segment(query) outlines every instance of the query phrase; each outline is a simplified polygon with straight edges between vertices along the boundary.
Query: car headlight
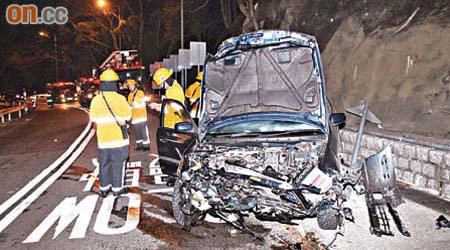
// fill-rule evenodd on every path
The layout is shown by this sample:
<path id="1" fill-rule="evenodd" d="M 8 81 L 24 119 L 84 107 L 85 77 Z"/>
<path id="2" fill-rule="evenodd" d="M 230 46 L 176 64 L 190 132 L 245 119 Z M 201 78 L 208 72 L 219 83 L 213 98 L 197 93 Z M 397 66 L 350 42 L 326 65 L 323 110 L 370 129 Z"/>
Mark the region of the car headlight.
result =
<path id="1" fill-rule="evenodd" d="M 93 96 L 93 94 L 89 94 L 88 93 L 87 98 L 91 99 Z"/>
<path id="2" fill-rule="evenodd" d="M 61 94 L 60 97 L 63 98 L 66 96 L 63 94 Z"/>

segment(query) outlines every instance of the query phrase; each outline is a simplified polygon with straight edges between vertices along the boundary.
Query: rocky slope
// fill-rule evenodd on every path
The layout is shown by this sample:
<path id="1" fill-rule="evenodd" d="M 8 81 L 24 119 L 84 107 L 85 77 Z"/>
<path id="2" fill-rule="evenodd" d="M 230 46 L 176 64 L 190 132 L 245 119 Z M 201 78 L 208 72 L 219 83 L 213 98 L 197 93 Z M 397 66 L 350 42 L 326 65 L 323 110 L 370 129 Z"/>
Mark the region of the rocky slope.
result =
<path id="1" fill-rule="evenodd" d="M 385 130 L 450 139 L 450 0 L 393 0 L 260 0 L 256 9 L 256 18 L 260 29 L 279 28 L 298 31 L 315 35 L 318 39 L 322 50 L 329 96 L 338 111 L 359 104 L 360 99 L 367 98 L 371 108 L 384 122 Z M 243 26 L 244 31 L 252 30 L 252 22 L 246 21 Z"/>

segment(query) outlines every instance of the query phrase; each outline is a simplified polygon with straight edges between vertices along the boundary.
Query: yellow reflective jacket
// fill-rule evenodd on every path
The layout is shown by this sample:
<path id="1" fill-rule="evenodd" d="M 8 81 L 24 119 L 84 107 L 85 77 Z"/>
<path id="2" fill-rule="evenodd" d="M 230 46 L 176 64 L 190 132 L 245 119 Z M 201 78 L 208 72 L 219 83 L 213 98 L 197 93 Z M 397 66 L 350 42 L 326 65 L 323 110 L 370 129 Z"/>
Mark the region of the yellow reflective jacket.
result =
<path id="1" fill-rule="evenodd" d="M 194 82 L 194 83 L 190 85 L 186 91 L 186 97 L 189 98 L 190 103 L 191 105 L 195 103 L 200 97 L 200 83 L 198 82 Z"/>
<path id="2" fill-rule="evenodd" d="M 190 108 L 190 116 L 193 118 L 198 118 L 199 99 L 200 97 L 200 88 L 201 86 L 199 82 L 194 82 L 194 83 L 190 85 L 186 91 L 186 96 L 189 100 Z"/>
<path id="3" fill-rule="evenodd" d="M 180 84 L 175 80 L 172 85 L 172 86 L 167 89 L 166 91 L 165 98 L 167 99 L 171 99 L 179 101 L 180 103 L 184 105 L 185 103 L 185 98 L 183 90 Z"/>
<path id="4" fill-rule="evenodd" d="M 125 98 L 121 95 L 115 92 L 100 92 L 100 94 L 94 97 L 91 103 L 90 110 L 90 120 L 96 123 L 97 127 L 97 134 L 98 146 L 100 149 L 109 148 L 116 148 L 129 145 L 129 139 L 124 139 L 120 128 L 107 106 L 102 96 L 103 95 L 107 101 L 112 111 L 120 124 L 124 125 L 126 121 L 131 119 L 131 109 Z"/>
<path id="5" fill-rule="evenodd" d="M 180 110 L 175 110 L 170 107 L 167 107 L 165 111 L 164 118 L 164 127 L 169 128 L 174 128 L 176 123 L 184 121 L 183 120 Z M 170 99 L 179 101 L 184 107 L 185 99 L 185 98 L 182 87 L 180 85 L 177 81 L 174 81 L 174 82 L 171 87 L 170 87 L 166 90 L 165 99 Z"/>
<path id="6" fill-rule="evenodd" d="M 143 91 L 141 90 L 136 90 L 135 92 L 131 92 L 128 97 L 128 102 L 131 106 L 132 110 L 132 115 L 131 124 L 135 124 L 148 121 L 147 120 L 147 114 L 145 96 Z"/>

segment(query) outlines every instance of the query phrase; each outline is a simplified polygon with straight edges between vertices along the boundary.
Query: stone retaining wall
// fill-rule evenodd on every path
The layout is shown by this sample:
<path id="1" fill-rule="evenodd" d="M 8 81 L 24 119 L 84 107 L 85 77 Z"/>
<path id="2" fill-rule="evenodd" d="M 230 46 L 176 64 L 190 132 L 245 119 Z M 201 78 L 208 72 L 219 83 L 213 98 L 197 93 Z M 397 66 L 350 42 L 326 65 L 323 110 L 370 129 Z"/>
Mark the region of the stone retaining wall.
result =
<path id="1" fill-rule="evenodd" d="M 367 157 L 381 150 L 390 144 L 393 154 L 393 161 L 395 166 L 397 178 L 420 188 L 426 189 L 443 197 L 450 198 L 450 152 L 413 144 L 398 141 L 390 139 L 376 137 L 369 135 L 364 135 L 361 148 L 361 156 Z M 342 147 L 345 161 L 350 163 L 355 141 L 357 133 L 352 131 L 342 130 L 341 137 Z"/>

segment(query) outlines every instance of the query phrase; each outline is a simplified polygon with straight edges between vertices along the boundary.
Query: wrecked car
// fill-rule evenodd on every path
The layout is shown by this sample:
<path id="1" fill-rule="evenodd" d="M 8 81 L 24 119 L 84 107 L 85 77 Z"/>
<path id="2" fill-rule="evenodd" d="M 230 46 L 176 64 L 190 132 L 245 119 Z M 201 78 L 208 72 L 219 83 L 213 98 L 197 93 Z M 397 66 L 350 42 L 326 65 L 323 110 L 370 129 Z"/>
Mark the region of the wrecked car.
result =
<path id="1" fill-rule="evenodd" d="M 362 118 L 352 163 L 345 163 L 340 155 L 339 129 L 344 127 L 346 119 L 345 113 L 335 113 L 326 95 L 325 81 L 318 44 L 313 36 L 300 33 L 278 30 L 265 30 L 233 37 L 223 42 L 215 55 L 209 55 L 205 63 L 201 94 L 201 115 L 198 125 L 192 120 L 184 106 L 175 100 L 163 99 L 160 126 L 157 132 L 157 141 L 159 160 L 162 172 L 172 177 L 168 183 L 174 186 L 172 205 L 176 222 L 186 228 L 200 224 L 208 214 L 226 221 L 243 232 L 260 237 L 245 226 L 244 218 L 253 215 L 259 220 L 275 221 L 288 224 L 306 218 L 316 218 L 320 228 L 326 230 L 336 230 L 341 228 L 345 220 L 354 220 L 350 210 L 345 204 L 352 192 L 366 196 L 371 223 L 371 232 L 377 235 L 392 235 L 384 208 L 388 208 L 399 230 L 405 235 L 409 235 L 395 209 L 402 201 L 395 185 L 395 174 L 389 148 L 367 159 L 361 161 L 358 156 L 365 121 L 379 123 L 378 119 L 368 110 L 366 104 L 349 111 Z M 170 128 L 164 127 L 164 116 L 169 110 L 178 112 L 183 121 Z"/>

